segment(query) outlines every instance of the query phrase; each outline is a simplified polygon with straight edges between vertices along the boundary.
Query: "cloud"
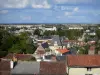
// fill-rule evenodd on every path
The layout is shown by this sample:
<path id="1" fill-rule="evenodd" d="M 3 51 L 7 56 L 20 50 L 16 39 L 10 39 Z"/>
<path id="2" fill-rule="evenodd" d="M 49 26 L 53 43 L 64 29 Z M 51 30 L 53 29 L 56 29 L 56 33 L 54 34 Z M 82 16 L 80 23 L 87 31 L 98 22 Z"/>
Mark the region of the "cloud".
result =
<path id="1" fill-rule="evenodd" d="M 79 9 L 78 7 L 75 7 L 73 11 L 77 12 Z"/>
<path id="2" fill-rule="evenodd" d="M 60 4 L 63 3 L 73 3 L 71 4 L 76 3 L 90 3 L 94 1 L 92 0 L 55 0 L 55 2 Z"/>
<path id="3" fill-rule="evenodd" d="M 24 8 L 28 5 L 29 1 L 27 0 L 0 0 L 0 7 L 5 8 Z"/>
<path id="4" fill-rule="evenodd" d="M 68 0 L 54 0 L 58 3 L 63 3 L 68 2 Z"/>
<path id="5" fill-rule="evenodd" d="M 8 10 L 0 10 L 0 14 L 4 14 L 8 13 Z"/>
<path id="6" fill-rule="evenodd" d="M 32 4 L 32 7 L 35 8 L 47 8 L 47 9 L 51 7 L 51 6 L 48 2 L 47 0 L 34 0 Z"/>
<path id="7" fill-rule="evenodd" d="M 79 8 L 78 7 L 74 7 L 72 11 L 72 12 L 65 11 L 67 12 L 65 12 L 65 16 L 70 16 L 79 11 Z"/>
<path id="8" fill-rule="evenodd" d="M 74 16 L 68 16 L 68 18 L 85 18 L 85 16 L 80 15 L 82 16 L 78 16 L 72 15 Z"/>
<path id="9" fill-rule="evenodd" d="M 48 2 L 48 0 L 0 0 L 0 8 L 24 8 L 30 6 L 34 8 L 50 8 L 51 6 Z"/>
<path id="10" fill-rule="evenodd" d="M 65 16 L 68 16 L 72 14 L 72 12 L 65 12 Z"/>
<path id="11" fill-rule="evenodd" d="M 23 20 L 31 20 L 33 18 L 30 16 L 21 16 L 19 17 Z"/>

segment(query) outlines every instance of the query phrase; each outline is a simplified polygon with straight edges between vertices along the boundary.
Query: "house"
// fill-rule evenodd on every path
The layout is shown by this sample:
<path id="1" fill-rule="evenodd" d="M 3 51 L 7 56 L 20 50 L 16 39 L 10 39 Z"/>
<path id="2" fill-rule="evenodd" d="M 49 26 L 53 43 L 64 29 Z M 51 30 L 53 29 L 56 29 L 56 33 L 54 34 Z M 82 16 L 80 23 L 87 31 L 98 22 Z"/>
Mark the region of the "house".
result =
<path id="1" fill-rule="evenodd" d="M 75 45 L 84 46 L 85 44 L 86 43 L 82 41 L 72 40 L 64 40 L 63 43 L 67 45 L 67 48 L 70 48 L 74 46 Z"/>
<path id="2" fill-rule="evenodd" d="M 51 51 L 51 53 L 56 55 L 59 54 L 59 51 L 58 53 L 57 49 L 61 49 L 65 48 L 65 46 L 61 46 L 61 45 L 56 42 L 58 41 L 56 41 L 50 46 L 49 47 Z M 60 53 L 60 54 L 61 54 L 62 53 Z"/>
<path id="3" fill-rule="evenodd" d="M 10 69 L 11 71 L 10 66 L 10 61 L 6 60 L 0 59 L 0 75 L 10 75 Z"/>
<path id="4" fill-rule="evenodd" d="M 46 53 L 44 48 L 40 45 L 39 45 L 34 54 L 35 57 L 37 61 L 41 61 L 43 56 L 46 54 L 44 53 Z"/>
<path id="5" fill-rule="evenodd" d="M 100 75 L 100 59 L 99 61 L 100 55 L 69 55 L 65 58 L 67 58 L 67 71 L 68 75 Z"/>
<path id="6" fill-rule="evenodd" d="M 45 27 L 45 30 L 48 31 L 56 31 L 58 29 L 54 26 L 52 27 Z"/>
<path id="7" fill-rule="evenodd" d="M 37 43 L 40 44 L 44 42 L 48 42 L 46 43 L 51 44 L 52 39 L 36 39 Z"/>
<path id="8" fill-rule="evenodd" d="M 49 48 L 49 46 L 47 42 L 44 42 L 41 44 L 44 49 L 47 48 Z"/>
<path id="9" fill-rule="evenodd" d="M 66 75 L 66 64 L 63 62 L 41 62 L 40 65 L 40 75 Z"/>
<path id="10" fill-rule="evenodd" d="M 70 51 L 66 48 L 61 49 L 63 48 L 58 48 L 60 49 L 56 49 L 56 55 L 63 55 L 70 54 Z"/>
<path id="11" fill-rule="evenodd" d="M 57 42 L 58 46 L 61 46 L 61 43 L 59 35 L 54 35 L 52 38 L 52 45 L 56 44 L 54 43 Z"/>
<path id="12" fill-rule="evenodd" d="M 18 62 L 18 63 L 15 67 L 15 68 L 11 70 L 11 75 L 32 75 L 39 74 L 40 64 L 39 62 L 29 62 L 26 61 L 22 62 Z"/>
<path id="13" fill-rule="evenodd" d="M 15 54 L 9 53 L 8 55 L 3 58 L 6 59 L 11 59 L 12 60 L 14 56 L 15 58 L 16 56 L 17 60 L 22 61 L 26 61 L 30 60 L 34 58 L 34 59 L 36 58 L 29 54 Z"/>
<path id="14" fill-rule="evenodd" d="M 38 46 L 37 50 L 36 48 L 35 54 L 42 56 L 45 54 L 45 50 L 41 45 L 39 46 Z"/>
<path id="15" fill-rule="evenodd" d="M 56 56 L 54 55 L 44 55 L 42 59 L 44 59 L 41 61 L 47 61 L 52 62 L 53 61 L 57 61 Z"/>
<path id="16" fill-rule="evenodd" d="M 64 56 L 56 56 L 56 58 L 58 62 L 61 61 L 66 62 L 66 55 L 62 55 Z"/>
<path id="17" fill-rule="evenodd" d="M 29 62 L 23 61 L 25 62 L 18 62 L 18 64 L 14 67 L 15 68 L 11 70 L 11 75 L 66 75 L 66 63 L 62 62 L 43 62 L 45 61 L 39 62 Z"/>
<path id="18" fill-rule="evenodd" d="M 94 55 L 95 53 L 95 46 L 90 46 L 90 50 L 89 48 L 88 53 L 90 55 Z"/>
<path id="19" fill-rule="evenodd" d="M 72 29 L 78 29 L 80 30 L 85 29 L 83 27 L 79 26 L 71 26 L 67 29 L 71 30 Z"/>

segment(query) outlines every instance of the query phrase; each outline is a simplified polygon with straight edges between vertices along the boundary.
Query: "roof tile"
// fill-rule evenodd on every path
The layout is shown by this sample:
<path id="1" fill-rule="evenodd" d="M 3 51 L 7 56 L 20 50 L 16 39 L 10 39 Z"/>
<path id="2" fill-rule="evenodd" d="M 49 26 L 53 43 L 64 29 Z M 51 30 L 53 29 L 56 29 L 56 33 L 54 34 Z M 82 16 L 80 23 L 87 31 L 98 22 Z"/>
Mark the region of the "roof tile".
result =
<path id="1" fill-rule="evenodd" d="M 69 55 L 67 56 L 68 62 L 68 66 L 73 66 L 86 67 L 96 67 L 100 66 L 100 59 L 99 61 L 100 55 Z"/>
<path id="2" fill-rule="evenodd" d="M 29 54 L 9 54 L 5 57 L 3 58 L 8 59 L 13 59 L 13 55 L 14 56 L 19 60 L 30 60 L 33 56 Z"/>
<path id="3" fill-rule="evenodd" d="M 59 75 L 65 75 L 66 73 L 66 66 L 64 62 L 41 62 L 40 65 L 40 74 L 47 75 L 52 75 L 50 74 Z"/>

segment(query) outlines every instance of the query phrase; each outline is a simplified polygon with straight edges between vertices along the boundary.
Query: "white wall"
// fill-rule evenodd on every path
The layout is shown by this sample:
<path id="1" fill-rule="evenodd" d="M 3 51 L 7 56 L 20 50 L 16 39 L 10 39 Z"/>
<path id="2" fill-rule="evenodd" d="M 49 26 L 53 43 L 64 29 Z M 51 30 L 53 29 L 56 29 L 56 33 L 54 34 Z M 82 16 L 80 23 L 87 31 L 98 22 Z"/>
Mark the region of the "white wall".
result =
<path id="1" fill-rule="evenodd" d="M 87 71 L 87 68 L 70 68 L 69 71 L 69 75 L 80 75 L 91 74 L 96 75 L 100 75 L 100 68 L 91 68 L 91 71 Z M 68 71 L 67 70 L 67 72 L 68 72 Z"/>
<path id="2" fill-rule="evenodd" d="M 69 71 L 69 75 L 86 75 L 84 74 L 88 71 L 87 70 L 86 68 L 70 68 Z"/>
<path id="3" fill-rule="evenodd" d="M 100 68 L 93 68 L 92 71 L 93 74 L 96 75 L 100 75 Z"/>

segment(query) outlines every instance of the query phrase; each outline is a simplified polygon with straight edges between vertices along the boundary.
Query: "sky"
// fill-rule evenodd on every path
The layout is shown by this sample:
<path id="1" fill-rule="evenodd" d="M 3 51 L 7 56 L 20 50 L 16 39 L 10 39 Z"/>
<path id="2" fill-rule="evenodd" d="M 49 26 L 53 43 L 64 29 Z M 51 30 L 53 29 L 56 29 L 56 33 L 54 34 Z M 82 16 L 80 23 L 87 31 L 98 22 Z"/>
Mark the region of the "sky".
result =
<path id="1" fill-rule="evenodd" d="M 100 0 L 0 0 L 0 23 L 92 23 L 96 24 L 100 23 Z"/>

